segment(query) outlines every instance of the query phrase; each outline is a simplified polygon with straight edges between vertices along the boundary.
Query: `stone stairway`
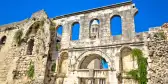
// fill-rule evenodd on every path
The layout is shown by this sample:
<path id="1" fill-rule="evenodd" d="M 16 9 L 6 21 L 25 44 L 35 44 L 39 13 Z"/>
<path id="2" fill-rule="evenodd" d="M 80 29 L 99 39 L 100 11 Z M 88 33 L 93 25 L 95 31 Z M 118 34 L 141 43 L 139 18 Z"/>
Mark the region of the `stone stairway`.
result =
<path id="1" fill-rule="evenodd" d="M 4 61 L 0 61 L 0 84 L 5 84 L 6 80 L 7 74 L 6 66 Z"/>
<path id="2" fill-rule="evenodd" d="M 8 50 L 9 52 L 8 48 L 9 50 L 8 46 L 2 46 L 0 52 L 0 57 L 1 55 L 0 60 L 0 84 L 6 84 L 6 81 L 8 72 L 6 71 L 8 71 L 7 68 L 8 68 L 7 64 L 7 60 L 10 60 L 8 59 L 7 58 L 7 54 L 9 53 Z"/>

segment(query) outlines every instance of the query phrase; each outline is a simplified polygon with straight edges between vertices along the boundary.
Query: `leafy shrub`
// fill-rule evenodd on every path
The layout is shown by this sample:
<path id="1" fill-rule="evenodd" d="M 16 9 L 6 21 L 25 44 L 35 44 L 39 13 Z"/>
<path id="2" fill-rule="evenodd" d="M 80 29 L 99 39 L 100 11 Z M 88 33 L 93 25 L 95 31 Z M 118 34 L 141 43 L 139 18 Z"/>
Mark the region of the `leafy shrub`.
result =
<path id="1" fill-rule="evenodd" d="M 138 69 L 136 70 L 132 70 L 127 73 L 127 75 L 130 75 L 133 79 L 138 80 L 138 83 L 141 84 L 147 84 L 147 58 L 144 57 L 142 51 L 139 49 L 133 49 L 132 52 L 132 56 L 135 58 L 137 58 Z"/>
<path id="2" fill-rule="evenodd" d="M 15 41 L 19 46 L 21 44 L 22 40 L 21 38 L 23 33 L 22 30 L 18 30 L 15 34 L 14 37 Z"/>
<path id="3" fill-rule="evenodd" d="M 31 61 L 29 65 L 29 67 L 27 73 L 28 77 L 32 79 L 34 76 L 34 65 L 32 61 Z"/>
<path id="4" fill-rule="evenodd" d="M 56 51 L 58 51 L 61 47 L 60 43 L 56 43 Z"/>
<path id="5" fill-rule="evenodd" d="M 54 72 L 56 68 L 56 63 L 54 63 L 51 68 L 51 72 L 52 70 Z"/>
<path id="6" fill-rule="evenodd" d="M 55 26 L 50 26 L 50 30 L 53 31 L 57 30 L 56 29 Z"/>
<path id="7" fill-rule="evenodd" d="M 166 34 L 165 36 L 164 32 L 158 32 L 154 34 L 154 37 L 158 39 L 165 40 L 166 38 Z"/>

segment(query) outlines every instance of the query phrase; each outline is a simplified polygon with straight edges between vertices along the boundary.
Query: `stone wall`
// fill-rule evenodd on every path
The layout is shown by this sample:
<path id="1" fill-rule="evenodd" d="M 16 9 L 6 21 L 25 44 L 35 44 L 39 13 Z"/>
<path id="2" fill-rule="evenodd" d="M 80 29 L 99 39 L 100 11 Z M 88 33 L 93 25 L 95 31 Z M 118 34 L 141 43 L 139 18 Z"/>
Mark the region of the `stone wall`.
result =
<path id="1" fill-rule="evenodd" d="M 149 52 L 148 65 L 148 84 L 168 84 L 168 41 L 151 41 L 153 42 L 149 42 L 148 45 Z"/>
<path id="2" fill-rule="evenodd" d="M 5 25 L 0 27 L 0 43 L 1 41 L 0 48 L 1 46 L 0 53 L 0 57 L 1 55 L 0 61 L 1 65 L 0 66 L 0 84 L 42 84 L 44 83 L 45 73 L 47 71 L 46 67 L 47 61 L 49 55 L 49 51 L 51 38 L 50 39 L 51 34 L 50 31 L 50 27 L 52 23 L 45 12 L 45 11 L 42 10 L 35 13 L 30 18 L 23 21 L 11 24 Z M 34 75 L 32 79 L 30 77 L 29 78 L 27 74 L 29 70 L 30 62 L 32 62 L 34 66 Z M 19 31 L 23 32 L 17 38 L 15 36 L 19 34 L 18 31 Z M 5 41 L 2 41 L 4 36 L 6 37 Z M 20 43 L 17 43 L 17 41 L 20 37 Z"/>
<path id="3" fill-rule="evenodd" d="M 150 40 L 147 42 L 148 52 L 149 53 L 148 60 L 148 74 L 147 76 L 148 80 L 148 84 L 168 84 L 168 63 L 167 65 L 168 61 L 168 43 L 167 38 L 168 36 L 167 31 L 168 33 L 167 28 L 167 26 L 161 26 L 163 27 L 158 27 L 152 28 L 150 29 L 148 39 Z"/>

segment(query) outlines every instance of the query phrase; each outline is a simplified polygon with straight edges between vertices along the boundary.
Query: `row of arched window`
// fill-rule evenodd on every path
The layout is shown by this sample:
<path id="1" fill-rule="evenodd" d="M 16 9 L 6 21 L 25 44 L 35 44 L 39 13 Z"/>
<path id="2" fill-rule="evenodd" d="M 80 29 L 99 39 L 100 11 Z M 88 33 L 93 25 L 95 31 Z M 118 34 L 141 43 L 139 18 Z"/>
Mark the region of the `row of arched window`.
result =
<path id="1" fill-rule="evenodd" d="M 117 15 L 118 16 L 113 16 L 110 21 L 110 31 L 112 36 L 119 35 L 123 34 L 122 33 L 121 18 L 121 17 Z M 72 40 L 79 40 L 80 29 L 80 25 L 79 22 L 76 22 L 72 24 L 71 39 Z M 61 35 L 62 35 L 63 27 L 62 25 L 61 25 L 57 27 L 57 31 L 56 32 Z M 101 23 L 99 19 L 98 19 L 94 19 L 90 21 L 89 28 L 91 28 L 91 24 L 94 24 L 93 21 L 96 20 L 99 25 Z M 93 27 L 92 31 L 94 32 L 98 31 L 98 29 L 94 29 Z"/>
<path id="2" fill-rule="evenodd" d="M 34 44 L 34 40 L 32 39 L 31 38 L 29 42 L 28 42 L 27 55 L 32 55 L 33 48 Z M 6 42 L 7 37 L 6 36 L 2 36 L 0 39 L 0 45 L 4 45 Z"/>

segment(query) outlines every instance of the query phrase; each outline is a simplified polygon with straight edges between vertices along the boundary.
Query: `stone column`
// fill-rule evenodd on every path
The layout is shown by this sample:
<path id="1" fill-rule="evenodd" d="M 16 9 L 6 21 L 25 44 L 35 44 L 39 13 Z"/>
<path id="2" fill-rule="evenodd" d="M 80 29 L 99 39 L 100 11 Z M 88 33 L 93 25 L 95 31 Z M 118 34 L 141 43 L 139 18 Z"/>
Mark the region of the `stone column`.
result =
<path id="1" fill-rule="evenodd" d="M 100 29 L 99 34 L 100 39 L 103 39 L 101 40 L 106 39 L 106 40 L 109 39 L 111 37 L 110 28 L 110 23 L 109 14 L 103 14 L 105 15 L 101 15 L 100 26 L 99 31 Z"/>
<path id="2" fill-rule="evenodd" d="M 134 16 L 137 11 L 137 9 L 132 9 L 124 11 L 123 11 L 121 15 L 122 15 L 122 36 L 123 40 L 130 40 L 134 38 L 135 34 L 135 29 L 134 20 Z"/>
<path id="3" fill-rule="evenodd" d="M 107 84 L 118 84 L 118 80 L 116 76 L 116 71 L 109 71 L 109 72 L 108 76 L 109 74 L 108 80 L 109 80 Z"/>
<path id="4" fill-rule="evenodd" d="M 61 44 L 61 49 L 65 49 L 69 47 L 70 38 L 71 34 L 71 29 L 68 22 L 64 22 L 66 23 L 62 26 L 64 26 L 62 35 Z"/>
<path id="5" fill-rule="evenodd" d="M 87 14 L 86 16 L 83 16 L 79 19 L 81 20 L 81 24 L 80 24 L 81 26 L 80 30 L 81 29 L 80 35 L 80 39 L 88 39 L 89 37 L 89 24 L 90 22 L 88 18 L 87 20 Z"/>

